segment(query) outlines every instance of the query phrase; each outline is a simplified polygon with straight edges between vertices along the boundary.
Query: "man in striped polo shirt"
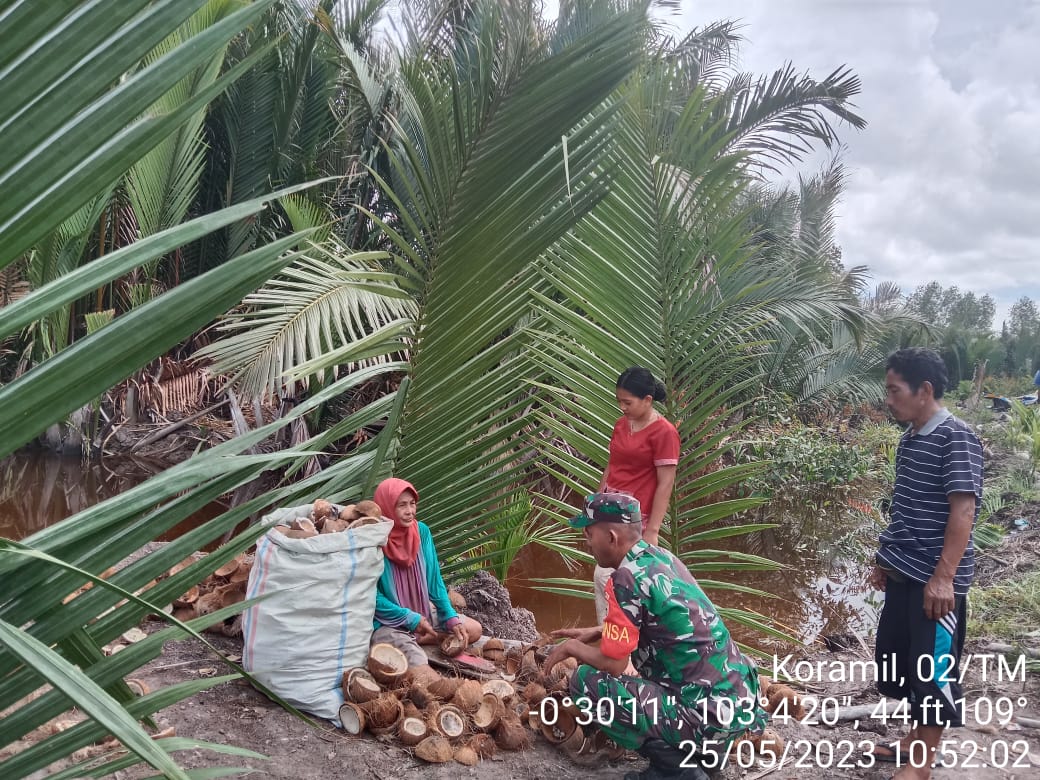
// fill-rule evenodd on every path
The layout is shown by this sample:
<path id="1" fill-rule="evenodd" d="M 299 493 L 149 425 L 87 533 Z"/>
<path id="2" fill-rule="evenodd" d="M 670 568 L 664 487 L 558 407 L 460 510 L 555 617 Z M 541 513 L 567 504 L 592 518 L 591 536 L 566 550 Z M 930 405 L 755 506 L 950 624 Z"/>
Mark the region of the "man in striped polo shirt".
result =
<path id="1" fill-rule="evenodd" d="M 875 654 L 879 671 L 878 690 L 883 695 L 908 700 L 913 725 L 908 735 L 895 744 L 875 746 L 874 757 L 901 765 L 895 778 L 927 778 L 945 726 L 962 726 L 963 704 L 958 665 L 965 637 L 966 599 L 974 568 L 972 533 L 982 497 L 982 448 L 970 427 L 950 413 L 940 402 L 948 383 L 945 364 L 935 352 L 920 348 L 899 349 L 889 357 L 886 367 L 887 406 L 897 421 L 909 424 L 898 445 L 890 522 L 881 536 L 870 584 L 886 593 L 878 628 Z"/>

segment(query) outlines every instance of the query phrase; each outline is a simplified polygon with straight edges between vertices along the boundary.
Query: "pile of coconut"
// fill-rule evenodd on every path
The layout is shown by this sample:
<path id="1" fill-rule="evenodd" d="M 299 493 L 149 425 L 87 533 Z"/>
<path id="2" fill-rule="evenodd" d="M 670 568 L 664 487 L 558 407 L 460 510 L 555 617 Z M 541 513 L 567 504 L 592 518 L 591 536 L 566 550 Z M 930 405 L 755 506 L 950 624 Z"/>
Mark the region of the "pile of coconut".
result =
<path id="1" fill-rule="evenodd" d="M 188 591 L 173 601 L 173 614 L 178 620 L 185 621 L 212 613 L 227 606 L 244 600 L 247 583 L 253 562 L 253 555 L 242 553 L 217 569 L 197 585 L 192 586 Z M 242 635 L 241 616 L 236 616 L 206 628 L 230 636 Z M 196 560 L 192 556 L 170 569 L 166 576 L 172 576 Z"/>
<path id="2" fill-rule="evenodd" d="M 338 715 L 345 731 L 356 736 L 366 732 L 383 740 L 394 740 L 413 750 L 416 757 L 435 764 L 453 760 L 468 766 L 490 757 L 498 750 L 515 751 L 531 747 L 533 734 L 539 734 L 572 756 L 612 749 L 614 758 L 624 752 L 600 736 L 598 729 L 586 735 L 576 721 L 580 714 L 567 697 L 569 677 L 576 665 L 573 659 L 559 664 L 547 675 L 542 673 L 541 666 L 549 648 L 534 646 L 505 646 L 501 639 L 489 638 L 482 646 L 466 648 L 466 652 L 492 661 L 502 672 L 501 677 L 480 681 L 463 677 L 445 676 L 431 670 L 409 670 L 405 654 L 388 644 L 373 645 L 365 668 L 349 669 L 341 680 L 345 702 Z M 442 643 L 442 650 L 455 650 L 451 637 Z M 548 706 L 542 706 L 547 696 L 556 700 Z"/>
<path id="3" fill-rule="evenodd" d="M 309 538 L 322 534 L 338 533 L 350 529 L 380 522 L 380 508 L 373 500 L 366 500 L 340 507 L 324 499 L 318 499 L 313 504 L 310 517 L 296 518 L 288 525 L 274 525 L 275 531 L 291 538 Z"/>

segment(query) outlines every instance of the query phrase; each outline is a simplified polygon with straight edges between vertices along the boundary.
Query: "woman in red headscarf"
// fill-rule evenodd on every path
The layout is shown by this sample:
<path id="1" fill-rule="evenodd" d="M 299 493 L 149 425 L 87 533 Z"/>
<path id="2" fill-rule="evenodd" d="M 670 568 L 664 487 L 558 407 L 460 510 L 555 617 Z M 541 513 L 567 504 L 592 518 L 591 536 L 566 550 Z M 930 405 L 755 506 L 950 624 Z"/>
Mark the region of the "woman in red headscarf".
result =
<path id="1" fill-rule="evenodd" d="M 428 665 L 427 656 L 418 645 L 436 643 L 437 635 L 434 625 L 435 619 L 442 630 L 449 631 L 470 643 L 480 638 L 483 627 L 476 621 L 463 615 L 458 615 L 451 605 L 439 568 L 436 552 L 429 527 L 416 519 L 418 493 L 410 483 L 402 479 L 390 478 L 380 483 L 373 496 L 384 517 L 393 520 L 394 524 L 384 549 L 384 571 L 378 582 L 372 643 L 386 642 L 402 650 L 412 667 Z"/>

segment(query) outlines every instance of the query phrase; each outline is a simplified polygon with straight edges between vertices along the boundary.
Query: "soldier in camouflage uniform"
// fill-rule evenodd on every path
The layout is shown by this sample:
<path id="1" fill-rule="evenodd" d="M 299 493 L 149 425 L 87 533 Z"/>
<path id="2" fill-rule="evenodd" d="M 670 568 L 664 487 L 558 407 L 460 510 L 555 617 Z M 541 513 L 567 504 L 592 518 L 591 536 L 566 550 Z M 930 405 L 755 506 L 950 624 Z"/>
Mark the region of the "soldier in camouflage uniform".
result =
<path id="1" fill-rule="evenodd" d="M 570 522 L 583 530 L 590 550 L 599 565 L 616 569 L 607 585 L 607 616 L 601 628 L 559 630 L 553 634 L 569 638 L 554 648 L 544 664 L 547 671 L 565 657 L 575 657 L 580 663 L 570 682 L 579 707 L 588 710 L 597 725 L 620 746 L 637 750 L 652 760 L 648 771 L 625 776 L 640 778 L 704 778 L 704 771 L 684 759 L 695 751 L 707 767 L 717 766 L 733 741 L 746 733 L 760 734 L 768 718 L 759 703 L 758 675 L 754 664 L 740 652 L 715 609 L 686 567 L 669 553 L 642 540 L 638 501 L 624 494 L 600 493 L 587 497 L 584 512 Z M 639 676 L 624 673 L 632 662 Z"/>

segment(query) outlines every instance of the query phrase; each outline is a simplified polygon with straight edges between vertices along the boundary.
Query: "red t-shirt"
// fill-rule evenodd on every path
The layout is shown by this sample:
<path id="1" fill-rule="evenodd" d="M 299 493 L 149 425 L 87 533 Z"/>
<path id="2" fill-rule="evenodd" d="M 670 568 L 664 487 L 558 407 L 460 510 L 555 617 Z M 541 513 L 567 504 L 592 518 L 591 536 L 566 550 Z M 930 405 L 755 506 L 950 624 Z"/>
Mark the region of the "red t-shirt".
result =
<path id="1" fill-rule="evenodd" d="M 657 486 L 657 466 L 678 465 L 680 446 L 679 435 L 674 425 L 663 418 L 658 419 L 638 432 L 632 434 L 626 417 L 622 416 L 615 424 L 609 447 L 609 457 L 605 483 L 607 491 L 624 493 L 634 496 L 639 502 L 644 529 L 651 514 L 654 494 Z"/>

